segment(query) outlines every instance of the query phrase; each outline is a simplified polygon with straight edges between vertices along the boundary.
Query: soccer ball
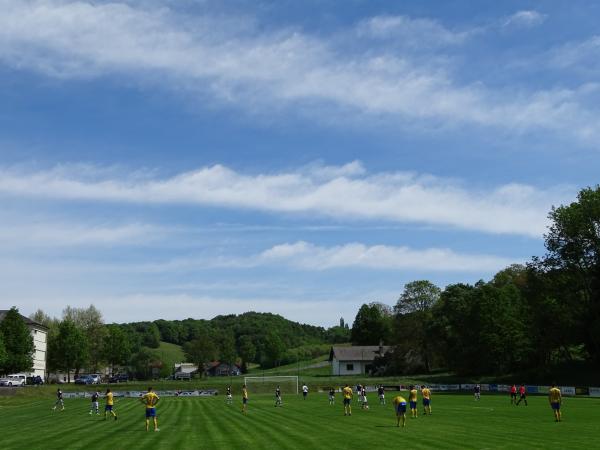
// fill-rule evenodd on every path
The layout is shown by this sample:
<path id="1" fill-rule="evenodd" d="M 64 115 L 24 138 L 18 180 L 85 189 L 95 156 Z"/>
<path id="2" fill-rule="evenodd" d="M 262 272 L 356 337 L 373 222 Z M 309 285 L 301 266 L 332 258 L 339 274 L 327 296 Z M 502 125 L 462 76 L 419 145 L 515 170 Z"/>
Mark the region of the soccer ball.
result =
<path id="1" fill-rule="evenodd" d="M 365 409 L 368 410 L 369 408 L 369 406 L 367 405 L 365 405 Z"/>

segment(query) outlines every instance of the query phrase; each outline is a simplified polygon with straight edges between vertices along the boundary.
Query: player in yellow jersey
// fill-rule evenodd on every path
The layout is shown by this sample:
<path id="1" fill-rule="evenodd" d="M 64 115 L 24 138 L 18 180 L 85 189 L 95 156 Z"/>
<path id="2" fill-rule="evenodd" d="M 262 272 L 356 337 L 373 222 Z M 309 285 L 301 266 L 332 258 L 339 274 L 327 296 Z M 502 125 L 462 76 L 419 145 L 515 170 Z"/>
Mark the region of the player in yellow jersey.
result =
<path id="1" fill-rule="evenodd" d="M 421 386 L 422 399 L 424 410 L 424 415 L 428 415 L 427 414 L 431 415 L 431 392 L 429 388 L 424 385 Z"/>
<path id="2" fill-rule="evenodd" d="M 150 418 L 153 418 L 154 430 L 155 432 L 159 431 L 157 418 L 156 413 L 156 405 L 160 399 L 158 395 L 154 392 L 152 387 L 149 387 L 147 393 L 141 396 L 140 400 L 145 406 L 145 427 L 147 432 L 149 430 L 149 426 Z"/>
<path id="3" fill-rule="evenodd" d="M 560 422 L 562 418 L 561 412 L 560 407 L 561 409 L 562 397 L 561 392 L 559 388 L 553 383 L 549 391 L 549 399 L 550 405 L 553 411 L 556 422 Z"/>
<path id="4" fill-rule="evenodd" d="M 345 417 L 346 415 L 351 416 L 352 414 L 351 406 L 351 402 L 353 395 L 352 387 L 351 389 L 348 384 L 346 384 L 342 391 L 343 396 L 344 412 Z"/>
<path id="5" fill-rule="evenodd" d="M 107 420 L 107 416 L 109 412 L 113 416 L 116 421 L 117 417 L 116 413 L 113 408 L 114 406 L 114 401 L 113 394 L 110 389 L 107 389 L 105 396 L 106 402 L 104 414 L 104 420 Z"/>
<path id="6" fill-rule="evenodd" d="M 394 406 L 397 418 L 397 426 L 400 427 L 400 420 L 402 420 L 402 426 L 405 427 L 406 421 L 406 400 L 401 396 L 396 396 L 392 401 Z"/>
<path id="7" fill-rule="evenodd" d="M 412 385 L 410 386 L 409 399 L 411 414 L 412 418 L 417 418 L 417 396 L 418 392 L 415 386 Z"/>
<path id="8" fill-rule="evenodd" d="M 246 413 L 247 411 L 248 395 L 247 386 L 244 384 L 242 388 L 242 413 Z"/>

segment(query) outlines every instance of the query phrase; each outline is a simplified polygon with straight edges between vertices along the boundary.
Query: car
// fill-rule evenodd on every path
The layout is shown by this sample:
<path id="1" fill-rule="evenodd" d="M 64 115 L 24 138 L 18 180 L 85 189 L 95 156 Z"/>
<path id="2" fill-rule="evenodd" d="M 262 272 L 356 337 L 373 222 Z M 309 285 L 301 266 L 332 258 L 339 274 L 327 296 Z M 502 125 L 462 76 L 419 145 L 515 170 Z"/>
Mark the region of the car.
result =
<path id="1" fill-rule="evenodd" d="M 0 379 L 0 386 L 5 386 L 9 387 L 16 386 L 25 386 L 27 377 L 25 374 L 9 374 L 9 375 Z"/>
<path id="2" fill-rule="evenodd" d="M 43 385 L 44 383 L 44 381 L 42 377 L 38 375 L 36 376 L 27 377 L 26 382 L 27 385 Z"/>
<path id="3" fill-rule="evenodd" d="M 129 381 L 129 376 L 126 374 L 115 374 L 109 378 L 109 383 L 116 383 L 125 382 Z"/>
<path id="4" fill-rule="evenodd" d="M 75 384 L 84 384 L 86 385 L 95 384 L 94 378 L 90 375 L 82 375 L 75 380 Z"/>
<path id="5" fill-rule="evenodd" d="M 88 376 L 92 377 L 93 381 L 92 385 L 93 384 L 100 384 L 101 382 L 101 375 L 97 374 L 91 374 Z"/>

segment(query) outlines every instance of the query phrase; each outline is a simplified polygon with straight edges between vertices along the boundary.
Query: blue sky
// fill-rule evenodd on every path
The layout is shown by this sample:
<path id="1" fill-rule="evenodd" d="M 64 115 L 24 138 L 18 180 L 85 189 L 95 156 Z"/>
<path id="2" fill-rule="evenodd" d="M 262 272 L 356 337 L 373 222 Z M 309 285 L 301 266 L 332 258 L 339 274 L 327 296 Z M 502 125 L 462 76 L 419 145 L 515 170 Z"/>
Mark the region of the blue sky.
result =
<path id="1" fill-rule="evenodd" d="M 16 305 L 27 315 L 39 307 L 58 317 L 65 306 L 97 305 L 108 321 L 201 318 L 250 310 L 275 312 L 296 320 L 330 327 L 342 316 L 351 321 L 361 303 L 373 301 L 394 304 L 407 281 L 426 278 L 441 286 L 490 278 L 498 269 L 543 253 L 543 237 L 550 207 L 572 201 L 580 188 L 598 183 L 600 103 L 600 6 L 596 2 L 342 1 L 158 1 L 89 2 L 0 0 L 0 219 L 0 300 L 5 306 Z"/>

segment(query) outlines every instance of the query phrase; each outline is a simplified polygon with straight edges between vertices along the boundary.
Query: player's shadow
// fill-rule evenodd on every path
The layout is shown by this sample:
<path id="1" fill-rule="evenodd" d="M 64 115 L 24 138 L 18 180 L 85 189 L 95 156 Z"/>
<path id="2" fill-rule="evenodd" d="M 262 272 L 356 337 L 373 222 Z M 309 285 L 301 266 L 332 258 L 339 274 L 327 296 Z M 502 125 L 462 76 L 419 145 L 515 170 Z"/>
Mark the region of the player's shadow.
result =
<path id="1" fill-rule="evenodd" d="M 374 427 L 379 428 L 397 428 L 397 426 L 395 425 L 377 425 Z"/>

